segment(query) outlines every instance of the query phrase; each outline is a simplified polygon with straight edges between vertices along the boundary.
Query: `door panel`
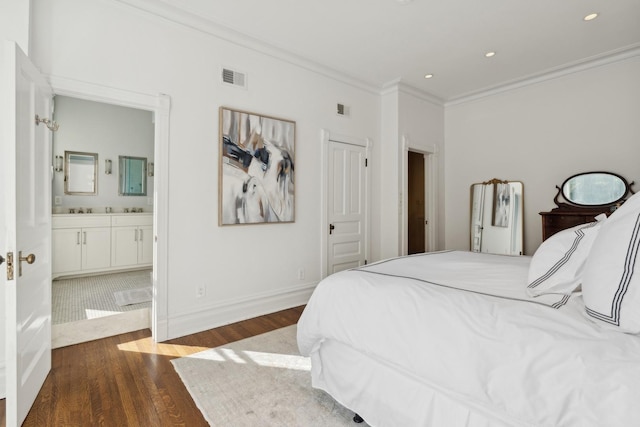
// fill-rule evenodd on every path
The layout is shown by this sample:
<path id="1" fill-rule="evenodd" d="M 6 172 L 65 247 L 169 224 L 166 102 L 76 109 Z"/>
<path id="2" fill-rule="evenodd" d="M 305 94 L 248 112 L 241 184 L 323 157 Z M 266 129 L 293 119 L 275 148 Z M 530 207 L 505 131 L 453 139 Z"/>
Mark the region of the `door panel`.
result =
<path id="1" fill-rule="evenodd" d="M 14 256 L 14 273 L 11 279 L 2 268 L 0 286 L 5 290 L 6 352 L 6 426 L 19 425 L 25 418 L 51 367 L 51 132 L 43 125 L 36 125 L 35 116 L 50 118 L 52 93 L 46 82 L 24 54 L 13 42 L 5 42 L 5 59 L 2 74 L 7 77 L 3 81 L 0 112 L 7 121 L 1 137 L 0 176 L 0 187 L 2 203 L 0 224 L 7 232 L 0 239 L 0 250 L 5 253 L 12 252 Z M 26 258 L 30 254 L 36 255 L 33 263 L 21 262 L 20 255 Z"/>
<path id="2" fill-rule="evenodd" d="M 329 229 L 328 250 L 328 274 L 365 264 L 365 232 L 365 151 L 364 147 L 330 141 L 329 145 L 328 184 L 328 220 L 330 225 Z"/>
<path id="3" fill-rule="evenodd" d="M 112 227 L 112 233 L 111 252 L 112 250 L 111 266 L 114 267 L 135 266 L 138 262 L 138 252 L 137 227 L 134 226 L 130 227 Z"/>
<path id="4" fill-rule="evenodd" d="M 53 231 L 52 247 L 53 269 L 53 273 L 63 273 L 80 271 L 82 267 L 81 236 L 81 229 L 75 229 L 57 229 Z"/>
<path id="5" fill-rule="evenodd" d="M 153 226 L 140 226 L 138 232 L 139 230 L 139 247 L 138 264 L 152 264 L 153 260 Z"/>
<path id="6" fill-rule="evenodd" d="M 82 230 L 82 268 L 86 270 L 107 268 L 111 266 L 111 227 L 101 227 L 99 228 L 86 228 Z"/>

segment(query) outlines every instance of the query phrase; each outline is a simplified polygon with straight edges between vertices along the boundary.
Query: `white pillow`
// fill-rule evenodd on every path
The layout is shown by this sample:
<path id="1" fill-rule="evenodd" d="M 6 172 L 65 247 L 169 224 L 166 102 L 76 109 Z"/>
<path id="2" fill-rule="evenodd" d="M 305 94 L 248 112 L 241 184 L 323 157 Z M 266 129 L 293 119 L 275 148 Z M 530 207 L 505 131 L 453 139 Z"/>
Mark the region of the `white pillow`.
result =
<path id="1" fill-rule="evenodd" d="M 556 233 L 542 243 L 535 253 L 530 263 L 526 293 L 531 296 L 553 293 L 568 294 L 575 290 L 581 283 L 582 270 L 600 228 L 606 218 L 606 214 L 601 214 L 596 217 L 597 221 L 576 226 Z"/>
<path id="2" fill-rule="evenodd" d="M 587 260 L 583 274 L 582 291 L 587 314 L 602 325 L 607 325 L 627 333 L 640 333 L 640 193 L 630 198 L 608 218 L 601 228 Z"/>

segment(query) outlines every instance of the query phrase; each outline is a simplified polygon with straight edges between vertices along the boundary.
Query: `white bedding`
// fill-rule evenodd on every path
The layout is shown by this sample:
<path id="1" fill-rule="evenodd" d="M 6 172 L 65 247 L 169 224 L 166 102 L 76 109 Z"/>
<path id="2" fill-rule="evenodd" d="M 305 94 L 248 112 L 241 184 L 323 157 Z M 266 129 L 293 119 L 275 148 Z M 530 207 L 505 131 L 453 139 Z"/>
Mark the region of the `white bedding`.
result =
<path id="1" fill-rule="evenodd" d="M 325 389 L 339 401 L 359 413 L 373 426 L 395 425 L 402 415 L 403 426 L 433 425 L 434 417 L 441 411 L 440 420 L 451 420 L 465 408 L 467 415 L 447 425 L 600 426 L 640 426 L 640 337 L 603 329 L 587 320 L 580 294 L 529 297 L 525 291 L 530 258 L 453 251 L 432 253 L 395 259 L 332 275 L 318 285 L 298 324 L 298 343 L 301 354 L 312 357 L 313 386 Z M 361 363 L 333 363 L 322 353 L 335 354 L 334 358 L 362 356 Z M 374 365 L 381 367 L 379 376 L 373 368 L 358 376 L 354 372 Z M 410 414 L 393 413 L 394 409 L 406 407 L 412 401 Z M 365 405 L 362 396 L 375 401 L 377 389 L 381 401 Z M 431 411 L 418 407 L 433 405 L 441 405 Z"/>

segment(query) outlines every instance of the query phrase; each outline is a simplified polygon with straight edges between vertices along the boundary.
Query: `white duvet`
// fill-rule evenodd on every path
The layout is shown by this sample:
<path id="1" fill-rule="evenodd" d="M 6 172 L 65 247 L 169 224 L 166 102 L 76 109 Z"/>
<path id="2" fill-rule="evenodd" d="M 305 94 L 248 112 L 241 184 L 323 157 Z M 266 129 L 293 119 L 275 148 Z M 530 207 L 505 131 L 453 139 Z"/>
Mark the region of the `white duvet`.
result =
<path id="1" fill-rule="evenodd" d="M 439 392 L 458 403 L 480 411 L 489 420 L 501 420 L 501 425 L 546 426 L 640 426 L 640 337 L 601 329 L 583 314 L 584 308 L 580 294 L 530 297 L 525 294 L 529 258 L 452 251 L 423 254 L 390 260 L 331 275 L 317 286 L 298 324 L 298 343 L 301 354 L 312 357 L 314 385 L 320 383 L 321 370 L 319 353 L 328 342 L 347 345 L 357 353 Z M 394 390 L 398 399 L 407 399 L 402 390 Z M 366 388 L 368 381 L 352 386 Z"/>

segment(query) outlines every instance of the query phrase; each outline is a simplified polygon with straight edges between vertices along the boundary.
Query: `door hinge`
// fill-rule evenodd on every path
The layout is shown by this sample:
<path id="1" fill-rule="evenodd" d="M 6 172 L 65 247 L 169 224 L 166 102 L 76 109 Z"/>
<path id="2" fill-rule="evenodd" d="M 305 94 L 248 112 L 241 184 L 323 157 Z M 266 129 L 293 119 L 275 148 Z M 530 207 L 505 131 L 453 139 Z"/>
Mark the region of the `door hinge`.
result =
<path id="1" fill-rule="evenodd" d="M 368 158 L 365 158 L 365 167 L 368 167 Z"/>
<path id="2" fill-rule="evenodd" d="M 14 271 L 13 256 L 13 252 L 8 252 L 6 256 L 7 280 L 13 280 L 14 278 Z"/>
<path id="3" fill-rule="evenodd" d="M 364 261 L 364 265 L 367 265 L 368 263 L 366 259 Z"/>
<path id="4" fill-rule="evenodd" d="M 332 234 L 332 233 L 335 228 L 336 227 L 332 224 L 329 224 L 329 233 Z"/>

